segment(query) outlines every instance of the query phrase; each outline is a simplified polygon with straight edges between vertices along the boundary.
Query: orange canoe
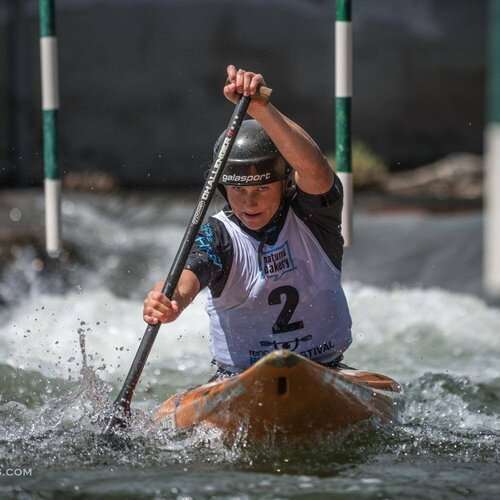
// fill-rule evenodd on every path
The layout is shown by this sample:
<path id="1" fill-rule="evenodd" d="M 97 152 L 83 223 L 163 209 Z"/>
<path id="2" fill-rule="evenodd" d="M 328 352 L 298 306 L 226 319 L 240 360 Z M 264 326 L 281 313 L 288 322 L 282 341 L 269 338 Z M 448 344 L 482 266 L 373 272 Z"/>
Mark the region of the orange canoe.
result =
<path id="1" fill-rule="evenodd" d="M 369 420 L 379 423 L 390 423 L 395 417 L 395 397 L 400 390 L 399 384 L 386 376 L 359 370 L 326 368 L 290 351 L 278 350 L 269 354 L 239 375 L 204 385 L 173 396 L 164 402 L 155 415 L 155 420 L 158 424 L 167 420 L 177 429 L 185 429 L 201 424 L 218 428 L 225 439 L 230 441 L 243 431 L 248 440 L 257 441 L 284 439 L 291 441 L 309 439 L 315 433 L 336 433 L 360 422 Z"/>

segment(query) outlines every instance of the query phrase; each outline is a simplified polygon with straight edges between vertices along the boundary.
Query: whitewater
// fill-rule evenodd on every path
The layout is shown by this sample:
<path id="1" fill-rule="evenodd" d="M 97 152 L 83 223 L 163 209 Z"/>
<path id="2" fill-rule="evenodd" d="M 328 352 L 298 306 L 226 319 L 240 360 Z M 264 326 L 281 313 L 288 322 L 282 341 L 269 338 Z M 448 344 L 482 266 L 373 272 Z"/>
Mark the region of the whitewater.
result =
<path id="1" fill-rule="evenodd" d="M 32 469 L 26 477 L 0 477 L 0 496 L 16 498 L 81 498 L 123 496 L 148 498 L 321 498 L 337 494 L 345 498 L 458 498 L 465 496 L 489 499 L 499 495 L 500 395 L 499 343 L 500 310 L 481 296 L 480 264 L 482 220 L 480 214 L 443 215 L 358 213 L 355 221 L 356 243 L 345 253 L 344 286 L 353 318 L 353 344 L 344 357 L 349 365 L 386 374 L 398 380 L 404 388 L 404 401 L 396 427 L 376 433 L 360 430 L 339 442 L 326 436 L 322 450 L 249 450 L 249 442 L 229 450 L 209 431 L 181 435 L 149 429 L 148 420 L 160 403 L 174 392 L 206 381 L 213 372 L 202 293 L 174 324 L 162 326 L 133 401 L 135 419 L 126 448 L 117 449 L 99 440 L 99 416 L 119 390 L 143 334 L 142 299 L 154 283 L 165 277 L 194 205 L 193 196 L 135 193 L 111 195 L 71 194 L 63 203 L 64 232 L 67 250 L 60 264 L 44 262 L 36 246 L 20 244 L 2 267 L 0 285 L 0 469 Z M 40 193 L 23 210 L 23 217 L 39 218 Z"/>

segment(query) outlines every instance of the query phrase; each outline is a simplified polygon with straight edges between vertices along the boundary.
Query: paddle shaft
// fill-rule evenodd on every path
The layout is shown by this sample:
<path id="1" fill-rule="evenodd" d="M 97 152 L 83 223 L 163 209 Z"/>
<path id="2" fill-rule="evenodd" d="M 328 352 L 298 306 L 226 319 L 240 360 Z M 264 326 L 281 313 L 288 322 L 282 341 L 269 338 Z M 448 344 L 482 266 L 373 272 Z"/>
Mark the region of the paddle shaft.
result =
<path id="1" fill-rule="evenodd" d="M 228 158 L 238 132 L 251 100 L 249 96 L 242 96 L 238 102 L 231 117 L 224 141 L 210 170 L 197 204 L 173 262 L 162 291 L 170 300 L 173 296 L 179 279 L 190 251 L 217 187 L 218 182 Z M 147 327 L 122 388 L 114 403 L 115 410 L 103 433 L 108 434 L 116 425 L 124 423 L 122 417 L 130 415 L 130 404 L 133 394 L 149 355 L 161 325 L 147 325 Z"/>

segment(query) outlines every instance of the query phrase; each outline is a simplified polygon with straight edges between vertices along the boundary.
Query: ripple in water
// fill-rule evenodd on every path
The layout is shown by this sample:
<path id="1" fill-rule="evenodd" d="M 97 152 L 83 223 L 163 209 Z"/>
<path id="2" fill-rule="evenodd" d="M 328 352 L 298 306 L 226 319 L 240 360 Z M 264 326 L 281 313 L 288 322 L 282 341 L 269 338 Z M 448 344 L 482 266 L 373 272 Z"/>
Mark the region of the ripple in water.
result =
<path id="1" fill-rule="evenodd" d="M 347 364 L 387 374 L 401 382 L 405 393 L 397 425 L 374 431 L 360 427 L 343 436 L 325 436 L 321 443 L 301 448 L 257 449 L 245 440 L 244 428 L 236 446 L 226 447 L 214 430 L 199 429 L 183 433 L 159 430 L 150 425 L 151 415 L 164 399 L 178 390 L 207 381 L 211 371 L 202 296 L 172 325 L 162 328 L 134 400 L 132 427 L 117 443 L 101 439 L 102 422 L 128 369 L 145 327 L 141 319 L 141 298 L 153 281 L 164 273 L 164 241 L 171 241 L 166 254 L 172 254 L 180 237 L 181 222 L 160 220 L 155 229 L 162 234 L 147 252 L 141 245 L 152 234 L 142 229 L 152 214 L 147 210 L 139 211 L 128 231 L 118 222 L 123 205 L 105 206 L 104 214 L 90 207 L 65 214 L 73 220 L 70 235 L 76 247 L 88 247 L 84 258 L 74 258 L 63 276 L 51 268 L 42 273 L 31 265 L 37 254 L 32 248 L 21 249 L 12 263 L 4 270 L 0 290 L 5 305 L 0 310 L 0 468 L 32 468 L 31 477 L 0 477 L 0 495 L 24 498 L 122 496 L 150 498 L 322 498 L 335 494 L 347 498 L 391 498 L 406 497 L 453 498 L 463 496 L 490 498 L 500 495 L 495 479 L 498 475 L 500 440 L 500 373 L 498 369 L 500 312 L 476 298 L 435 289 L 383 289 L 349 282 L 346 289 L 353 316 L 355 340 L 346 357 Z M 84 243 L 76 230 L 80 224 L 98 228 L 95 241 Z M 132 264 L 151 249 L 152 258 L 141 265 Z M 123 254 L 112 253 L 116 245 L 124 245 Z M 186 214 L 180 210 L 175 216 L 181 221 Z"/>
<path id="2" fill-rule="evenodd" d="M 9 312 L 9 321 L 0 333 L 7 355 L 0 369 L 2 393 L 0 408 L 0 467 L 34 465 L 43 470 L 44 480 L 33 478 L 22 481 L 27 485 L 54 484 L 67 477 L 67 471 L 81 471 L 66 484 L 79 486 L 82 477 L 112 484 L 112 490 L 135 492 L 139 481 L 154 481 L 162 493 L 180 485 L 179 493 L 189 483 L 199 496 L 212 494 L 193 477 L 208 475 L 214 492 L 225 491 L 221 484 L 238 490 L 242 474 L 247 474 L 258 493 L 269 480 L 270 489 L 277 488 L 285 495 L 298 488 L 309 493 L 344 490 L 381 492 L 387 484 L 384 471 L 388 466 L 396 475 L 415 474 L 414 465 L 430 474 L 429 464 L 481 464 L 487 467 L 499 464 L 500 426 L 500 379 L 494 369 L 498 353 L 495 325 L 500 313 L 471 297 L 456 296 L 439 290 L 401 290 L 385 291 L 354 284 L 347 288 L 355 323 L 360 325 L 360 337 L 347 356 L 348 362 L 393 376 L 402 382 L 405 396 L 397 425 L 374 432 L 360 427 L 346 436 L 325 436 L 320 448 L 257 449 L 242 438 L 232 449 L 224 446 L 216 432 L 202 429 L 184 433 L 158 431 L 149 425 L 151 414 L 163 399 L 178 390 L 209 378 L 209 356 L 201 332 L 189 332 L 195 323 L 201 331 L 205 328 L 201 300 L 173 327 L 164 328 L 153 359 L 144 376 L 135 401 L 132 426 L 118 446 L 105 441 L 99 436 L 105 414 L 135 351 L 142 326 L 133 309 L 134 301 L 117 298 L 103 290 L 91 295 L 75 294 L 73 307 L 68 309 L 72 296 L 40 296 L 36 313 L 26 316 L 31 306 Z M 468 320 L 489 326 L 474 338 L 475 351 L 463 347 L 472 340 L 467 336 L 468 322 L 462 321 L 466 310 Z M 423 321 L 418 308 L 427 301 L 438 312 L 446 302 L 446 311 Z M 122 329 L 102 317 L 107 304 L 121 319 Z M 381 313 L 385 302 L 391 306 L 391 317 Z M 459 482 L 471 480 L 463 470 Z M 90 494 L 94 488 L 89 484 L 82 487 Z M 133 479 L 123 471 L 134 470 Z M 23 331 L 23 342 L 15 341 Z M 401 492 L 409 488 L 403 480 Z M 360 471 L 366 471 L 367 477 L 359 477 Z"/>

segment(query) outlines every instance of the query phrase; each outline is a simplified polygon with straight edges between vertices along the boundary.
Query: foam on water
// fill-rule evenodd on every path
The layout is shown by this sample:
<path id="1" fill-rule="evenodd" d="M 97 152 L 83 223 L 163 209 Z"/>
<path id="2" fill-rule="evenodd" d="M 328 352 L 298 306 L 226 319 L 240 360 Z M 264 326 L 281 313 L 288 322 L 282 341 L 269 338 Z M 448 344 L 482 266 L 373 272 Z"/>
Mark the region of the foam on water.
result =
<path id="1" fill-rule="evenodd" d="M 500 351 L 498 336 L 500 328 L 500 310 L 490 307 L 476 297 L 452 293 L 438 289 L 410 289 L 396 288 L 389 290 L 366 286 L 361 284 L 347 284 L 346 291 L 353 318 L 354 343 L 345 358 L 355 365 L 367 369 L 380 370 L 404 381 L 429 371 L 434 371 L 467 375 L 477 380 L 485 380 L 499 376 L 498 362 Z"/>
<path id="2" fill-rule="evenodd" d="M 198 430 L 191 434 L 160 433 L 147 427 L 151 414 L 160 402 L 175 391 L 205 381 L 212 372 L 203 295 L 173 324 L 162 326 L 134 400 L 134 419 L 125 448 L 116 450 L 99 440 L 101 420 L 131 363 L 145 328 L 141 315 L 143 295 L 154 281 L 162 278 L 182 236 L 183 221 L 187 216 L 186 207 L 165 207 L 162 200 L 128 209 L 128 202 L 118 199 L 95 205 L 76 199 L 63 205 L 69 242 L 79 250 L 64 269 L 39 271 L 36 251 L 29 247 L 19 248 L 14 260 L 3 271 L 0 294 L 6 304 L 0 308 L 0 457 L 0 466 L 11 463 L 45 463 L 48 491 L 52 491 L 51 478 L 63 484 L 58 468 L 63 468 L 67 488 L 80 487 L 83 467 L 92 466 L 86 490 L 92 492 L 94 478 L 108 478 L 110 490 L 120 492 L 144 491 L 145 481 L 172 492 L 188 469 L 193 469 L 181 491 L 202 497 L 217 492 L 254 491 L 293 492 L 364 492 L 397 497 L 401 491 L 410 491 L 415 477 L 428 478 L 427 488 L 449 487 L 448 478 L 435 482 L 433 465 L 426 471 L 427 464 L 439 462 L 444 470 L 454 470 L 449 463 L 480 463 L 481 470 L 500 463 L 500 384 L 499 355 L 500 310 L 490 307 L 478 298 L 434 288 L 383 288 L 350 281 L 345 287 L 353 318 L 353 343 L 344 360 L 355 367 L 386 373 L 401 382 L 405 392 L 397 426 L 374 434 L 360 431 L 346 437 L 345 446 L 325 437 L 324 450 L 278 456 L 271 449 L 262 450 L 257 461 L 246 450 L 243 436 L 238 449 L 227 449 L 219 442 L 217 433 Z M 461 467 L 462 483 L 479 491 L 488 491 L 487 473 L 473 468 L 479 481 Z M 218 464 L 213 479 L 204 474 L 208 464 Z M 399 482 L 387 483 L 386 470 L 398 475 Z M 229 464 L 247 472 L 224 471 Z M 113 471 L 99 469 L 100 464 L 113 464 Z M 238 484 L 250 476 L 253 487 Z"/>
<path id="3" fill-rule="evenodd" d="M 500 355 L 500 345 L 497 338 L 500 321 L 500 310 L 489 307 L 475 297 L 453 294 L 442 290 L 404 289 L 385 290 L 358 284 L 347 284 L 345 288 L 353 319 L 353 344 L 346 354 L 346 361 L 360 368 L 382 371 L 402 381 L 407 381 L 428 371 L 451 373 L 460 375 L 465 373 L 477 382 L 499 376 L 497 361 Z M 28 369 L 37 369 L 47 376 L 66 377 L 81 359 L 79 343 L 79 331 L 86 334 L 87 351 L 96 366 L 102 366 L 102 372 L 107 378 L 125 374 L 146 325 L 142 319 L 142 303 L 134 299 L 119 298 L 102 287 L 92 291 L 72 292 L 64 296 L 46 294 L 32 297 L 5 313 L 0 328 L 1 362 Z M 193 370 L 203 374 L 210 360 L 207 317 L 204 311 L 205 296 L 201 295 L 181 316 L 174 324 L 162 326 L 151 356 L 151 362 L 154 366 Z"/>
<path id="4" fill-rule="evenodd" d="M 79 372 L 82 360 L 79 338 L 80 334 L 85 334 L 86 351 L 92 365 L 100 370 L 102 376 L 107 379 L 123 376 L 128 369 L 146 327 L 142 317 L 142 303 L 133 300 L 118 298 L 104 288 L 90 292 L 70 293 L 63 297 L 55 295 L 44 295 L 28 300 L 18 307 L 10 311 L 8 319 L 0 329 L 1 362 L 25 369 L 38 370 L 46 376 L 65 378 Z M 168 367 L 177 370 L 190 370 L 206 372 L 210 359 L 206 334 L 208 321 L 203 309 L 203 297 L 199 297 L 174 325 L 165 325 L 161 328 L 150 359 L 151 365 Z"/>
<path id="5" fill-rule="evenodd" d="M 497 367 L 500 348 L 497 339 L 500 311 L 489 307 L 474 297 L 457 295 L 441 290 L 383 290 L 355 283 L 345 286 L 353 317 L 355 341 L 346 355 L 346 361 L 358 367 L 387 374 L 402 382 L 406 393 L 400 417 L 401 426 L 397 435 L 399 453 L 435 453 L 436 446 L 451 450 L 456 454 L 481 453 L 496 457 L 497 436 L 500 431 L 499 373 Z M 79 379 L 82 366 L 80 339 L 84 334 L 88 362 L 99 378 L 114 382 L 115 388 L 128 369 L 144 329 L 141 317 L 141 304 L 135 300 L 119 298 L 103 288 L 92 292 L 72 293 L 65 296 L 41 295 L 25 302 L 10 311 L 9 317 L 0 329 L 1 363 L 62 380 Z M 210 356 L 207 335 L 207 320 L 201 295 L 176 323 L 162 327 L 140 386 L 143 403 L 138 405 L 150 414 L 162 398 L 180 388 L 205 381 L 210 372 Z M 58 421 L 81 420 L 82 405 L 69 404 Z M 94 399 L 109 398 L 110 385 L 106 391 L 94 394 Z M 61 407 L 46 399 L 50 413 Z"/>

